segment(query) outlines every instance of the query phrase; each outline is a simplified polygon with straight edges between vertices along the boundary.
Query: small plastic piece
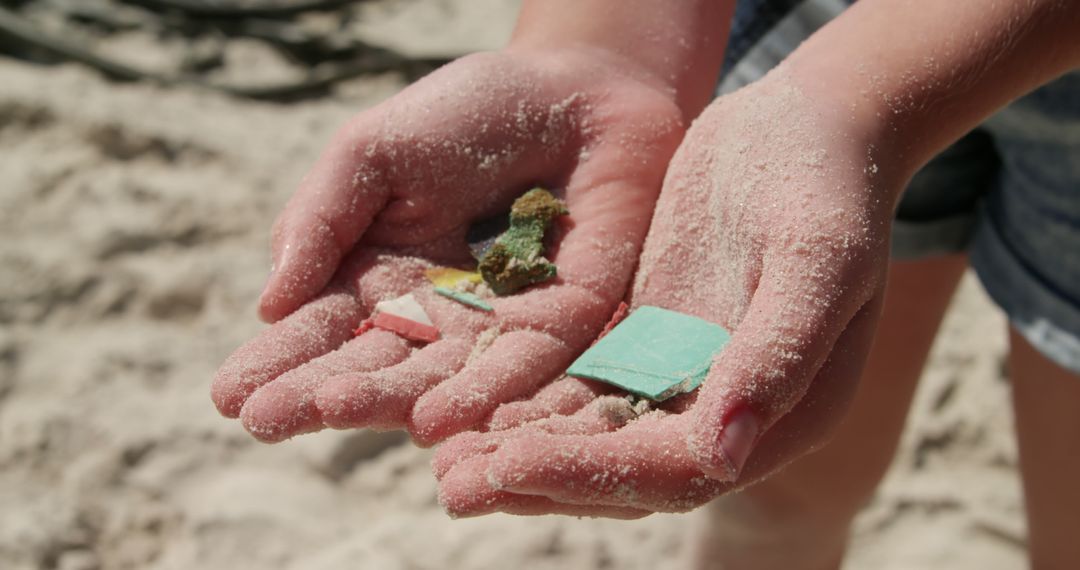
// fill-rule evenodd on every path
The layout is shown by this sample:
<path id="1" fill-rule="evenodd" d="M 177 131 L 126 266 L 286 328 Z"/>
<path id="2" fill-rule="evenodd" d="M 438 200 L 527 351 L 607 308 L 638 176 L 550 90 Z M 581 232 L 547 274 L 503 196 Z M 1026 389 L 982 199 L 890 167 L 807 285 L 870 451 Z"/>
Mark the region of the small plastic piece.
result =
<path id="1" fill-rule="evenodd" d="M 482 277 L 477 271 L 467 271 L 453 268 L 439 267 L 426 270 L 425 275 L 435 286 L 451 289 L 456 289 L 463 286 L 477 285 L 482 283 Z"/>
<path id="2" fill-rule="evenodd" d="M 702 383 L 710 368 L 714 357 L 730 339 L 728 331 L 721 326 L 692 316 L 651 306 L 643 306 L 634 311 L 576 360 L 567 371 L 568 375 L 605 382 L 654 401 L 662 401 L 675 395 L 692 391 Z"/>
<path id="3" fill-rule="evenodd" d="M 474 294 L 462 291 L 455 290 L 444 287 L 435 287 L 434 292 L 445 297 L 474 308 L 484 311 L 490 312 L 495 309 L 480 297 Z"/>
<path id="4" fill-rule="evenodd" d="M 361 322 L 357 328 L 353 332 L 354 336 L 360 336 L 365 333 L 374 328 L 373 318 L 367 318 Z"/>
<path id="5" fill-rule="evenodd" d="M 416 300 L 412 294 L 407 294 L 394 299 L 379 302 L 374 306 L 373 314 L 380 314 L 385 313 L 395 315 L 400 317 L 427 325 L 432 326 L 433 324 L 423 308 Z"/>
<path id="6" fill-rule="evenodd" d="M 422 307 L 410 293 L 395 299 L 380 302 L 375 305 L 372 316 L 362 321 L 353 334 L 358 336 L 374 328 L 379 328 L 390 331 L 410 340 L 425 342 L 433 342 L 439 338 L 439 331 L 434 325 Z"/>
<path id="7" fill-rule="evenodd" d="M 621 302 L 608 322 L 600 332 L 598 336 L 590 346 L 594 345 L 612 331 L 619 323 L 625 319 L 629 311 L 629 305 L 625 302 Z"/>
<path id="8" fill-rule="evenodd" d="M 525 287 L 551 279 L 557 274 L 556 266 L 544 257 L 543 236 L 555 218 L 568 213 L 566 206 L 549 192 L 541 188 L 534 188 L 517 199 L 513 204 L 510 215 L 510 227 L 496 239 L 480 260 L 479 270 L 485 282 L 496 295 L 507 295 Z"/>
<path id="9" fill-rule="evenodd" d="M 379 313 L 371 319 L 373 326 L 379 328 L 393 332 L 407 339 L 417 341 L 431 343 L 439 338 L 439 332 L 436 327 L 405 318 L 389 313 Z"/>

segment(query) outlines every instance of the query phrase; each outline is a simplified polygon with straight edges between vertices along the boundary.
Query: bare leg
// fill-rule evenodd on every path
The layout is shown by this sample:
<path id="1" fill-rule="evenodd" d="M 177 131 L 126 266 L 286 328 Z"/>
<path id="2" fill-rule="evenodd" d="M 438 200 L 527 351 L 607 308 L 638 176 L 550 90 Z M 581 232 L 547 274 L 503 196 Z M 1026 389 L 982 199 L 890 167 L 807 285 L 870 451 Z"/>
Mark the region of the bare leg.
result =
<path id="1" fill-rule="evenodd" d="M 706 520 L 694 542 L 691 568 L 714 570 L 750 569 L 816 570 L 838 568 L 845 550 L 851 520 L 868 498 L 891 463 L 917 381 L 945 311 L 967 263 L 963 255 L 911 262 L 894 262 L 890 268 L 883 315 L 860 388 L 848 415 L 831 443 L 823 449 L 792 464 L 781 473 L 742 492 L 719 499 L 707 507 Z"/>
<path id="2" fill-rule="evenodd" d="M 1029 530 L 1029 548 L 1033 569 L 1080 568 L 1080 376 L 1058 366 L 1044 357 L 1014 330 L 1010 329 L 1010 374 L 1013 385 L 1013 399 L 1019 445 L 1020 468 L 1023 479 Z"/>

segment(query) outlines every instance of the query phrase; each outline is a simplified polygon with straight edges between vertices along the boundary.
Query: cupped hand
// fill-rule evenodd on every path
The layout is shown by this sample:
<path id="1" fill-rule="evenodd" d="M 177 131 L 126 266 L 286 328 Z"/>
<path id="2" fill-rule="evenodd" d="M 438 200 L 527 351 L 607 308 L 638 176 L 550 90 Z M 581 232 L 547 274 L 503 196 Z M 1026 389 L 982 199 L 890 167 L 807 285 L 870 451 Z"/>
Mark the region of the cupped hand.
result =
<path id="1" fill-rule="evenodd" d="M 427 445 L 482 423 L 499 404 L 522 397 L 553 378 L 590 342 L 626 291 L 645 236 L 667 162 L 684 133 L 681 113 L 660 81 L 630 72 L 634 65 L 586 50 L 545 53 L 512 50 L 466 57 L 432 74 L 383 104 L 357 116 L 337 134 L 277 220 L 273 233 L 274 270 L 259 303 L 261 316 L 274 324 L 232 354 L 217 372 L 211 395 L 222 415 L 239 418 L 254 436 L 269 443 L 324 428 L 408 428 L 417 441 Z M 536 184 L 557 190 L 571 212 L 556 224 L 556 247 L 547 254 L 559 268 L 556 280 L 493 301 L 490 314 L 432 294 L 423 270 L 438 265 L 465 266 L 470 263 L 465 236 L 471 222 L 506 213 L 514 198 Z M 439 340 L 422 346 L 377 328 L 354 338 L 352 333 L 378 301 L 413 293 L 441 333 Z"/>
<path id="2" fill-rule="evenodd" d="M 841 419 L 856 387 L 878 318 L 887 265 L 893 191 L 906 176 L 877 167 L 872 129 L 862 129 L 847 108 L 837 108 L 825 97 L 812 96 L 782 68 L 759 82 L 714 102 L 692 125 L 669 168 L 634 283 L 631 306 L 655 305 L 715 322 L 733 331 L 730 343 L 715 358 L 702 388 L 637 413 L 624 398 L 590 381 L 565 378 L 544 388 L 533 399 L 504 405 L 492 416 L 490 433 L 463 433 L 440 447 L 434 465 L 443 504 L 453 516 L 470 516 L 496 511 L 524 514 L 557 513 L 635 518 L 656 511 L 685 511 L 766 476 L 825 443 Z"/>

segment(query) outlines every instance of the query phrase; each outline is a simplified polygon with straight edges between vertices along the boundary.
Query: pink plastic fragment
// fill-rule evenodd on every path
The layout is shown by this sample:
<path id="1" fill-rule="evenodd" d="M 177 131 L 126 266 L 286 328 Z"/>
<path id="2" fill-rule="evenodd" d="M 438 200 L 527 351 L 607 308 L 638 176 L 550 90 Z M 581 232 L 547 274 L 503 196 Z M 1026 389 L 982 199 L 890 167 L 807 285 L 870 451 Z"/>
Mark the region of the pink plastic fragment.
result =
<path id="1" fill-rule="evenodd" d="M 436 327 L 388 313 L 379 313 L 369 320 L 374 327 L 390 331 L 410 340 L 425 342 L 433 342 L 439 338 L 439 332 Z"/>
<path id="2" fill-rule="evenodd" d="M 592 345 L 594 345 L 605 336 L 627 316 L 629 309 L 628 303 L 621 302 L 608 322 L 599 334 L 597 338 L 593 341 Z"/>
<path id="3" fill-rule="evenodd" d="M 392 332 L 410 340 L 425 342 L 433 342 L 439 338 L 439 332 L 422 307 L 410 293 L 397 298 L 380 302 L 375 305 L 373 315 L 360 323 L 353 335 L 358 336 L 376 327 Z"/>
<path id="4" fill-rule="evenodd" d="M 354 336 L 359 336 L 369 331 L 375 326 L 371 317 L 362 321 L 358 327 L 354 331 Z"/>
<path id="5" fill-rule="evenodd" d="M 408 320 L 413 321 L 430 326 L 434 324 L 430 319 L 422 306 L 416 300 L 411 293 L 389 300 L 385 300 L 377 303 L 374 307 L 373 313 L 376 314 L 388 313 Z"/>

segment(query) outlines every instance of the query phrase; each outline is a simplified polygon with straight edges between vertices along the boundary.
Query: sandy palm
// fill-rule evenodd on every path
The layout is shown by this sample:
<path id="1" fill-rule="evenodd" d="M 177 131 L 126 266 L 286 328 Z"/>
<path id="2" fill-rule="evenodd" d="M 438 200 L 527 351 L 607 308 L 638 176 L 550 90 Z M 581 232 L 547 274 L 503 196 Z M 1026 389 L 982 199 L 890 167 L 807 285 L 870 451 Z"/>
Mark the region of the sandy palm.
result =
<path id="1" fill-rule="evenodd" d="M 824 443 L 840 420 L 856 386 L 878 316 L 888 256 L 887 239 L 892 208 L 882 187 L 898 182 L 873 167 L 866 140 L 781 78 L 772 77 L 716 102 L 693 124 L 670 167 L 634 283 L 632 305 L 657 305 L 718 323 L 733 331 L 731 343 L 716 358 L 700 391 L 671 399 L 653 411 L 625 423 L 609 412 L 626 401 L 589 382 L 568 378 L 549 385 L 528 401 L 507 404 L 493 415 L 492 426 L 506 431 L 461 434 L 443 445 L 434 464 L 443 503 L 453 515 L 475 515 L 496 510 L 524 514 L 559 513 L 633 518 L 657 511 L 685 511 L 763 477 Z"/>
<path id="2" fill-rule="evenodd" d="M 327 427 L 408 428 L 418 442 L 429 444 L 483 422 L 498 405 L 528 394 L 557 375 L 599 330 L 625 292 L 644 237 L 666 164 L 683 133 L 679 111 L 664 93 L 583 56 L 549 59 L 520 53 L 481 54 L 460 60 L 358 117 L 340 131 L 278 219 L 273 238 L 275 270 L 259 304 L 262 316 L 276 323 L 228 357 L 215 378 L 211 395 L 223 415 L 241 418 L 246 428 L 261 441 L 276 441 Z M 558 249 L 549 255 L 558 266 L 558 279 L 515 295 L 494 299 L 494 313 L 485 313 L 434 295 L 422 272 L 427 266 L 468 264 L 465 234 L 471 222 L 505 212 L 514 198 L 536 183 L 561 190 L 572 215 L 560 220 Z M 412 292 L 442 333 L 438 341 L 422 346 L 377 329 L 354 338 L 352 332 L 378 301 Z"/>

